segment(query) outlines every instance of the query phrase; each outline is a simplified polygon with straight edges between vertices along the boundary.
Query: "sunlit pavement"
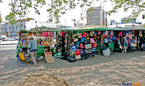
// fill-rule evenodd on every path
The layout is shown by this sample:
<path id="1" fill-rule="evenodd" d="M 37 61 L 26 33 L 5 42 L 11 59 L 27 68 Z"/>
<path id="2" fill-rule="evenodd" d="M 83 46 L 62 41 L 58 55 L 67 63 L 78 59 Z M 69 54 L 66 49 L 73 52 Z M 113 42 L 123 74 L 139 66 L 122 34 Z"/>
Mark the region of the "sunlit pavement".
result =
<path id="1" fill-rule="evenodd" d="M 67 86 L 65 85 L 74 86 L 123 86 L 121 82 L 126 81 L 126 83 L 139 83 L 143 86 L 145 85 L 145 52 L 139 51 L 141 52 L 137 51 L 132 53 L 121 54 L 123 53 L 113 53 L 116 55 L 112 55 L 108 57 L 106 57 L 98 55 L 98 56 L 93 58 L 89 58 L 86 60 L 80 60 L 76 62 L 72 63 L 69 63 L 68 61 L 56 58 L 54 63 L 47 63 L 43 61 L 34 66 L 30 64 L 26 67 L 18 67 L 16 63 L 17 61 L 14 50 L 10 50 L 6 51 L 0 51 L 0 58 L 1 56 L 0 63 L 0 86 L 6 85 L 11 86 L 28 86 L 32 85 L 36 86 L 40 85 L 47 86 Z"/>

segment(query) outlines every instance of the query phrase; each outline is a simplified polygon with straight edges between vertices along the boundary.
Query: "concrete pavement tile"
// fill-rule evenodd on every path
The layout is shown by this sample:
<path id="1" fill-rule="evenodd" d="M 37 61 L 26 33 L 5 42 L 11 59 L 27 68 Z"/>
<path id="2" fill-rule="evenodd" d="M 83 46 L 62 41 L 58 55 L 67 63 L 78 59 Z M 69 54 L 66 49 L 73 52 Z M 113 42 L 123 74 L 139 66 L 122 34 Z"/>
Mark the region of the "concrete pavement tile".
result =
<path id="1" fill-rule="evenodd" d="M 31 74 L 26 74 L 26 76 L 28 76 L 29 77 L 33 75 Z"/>

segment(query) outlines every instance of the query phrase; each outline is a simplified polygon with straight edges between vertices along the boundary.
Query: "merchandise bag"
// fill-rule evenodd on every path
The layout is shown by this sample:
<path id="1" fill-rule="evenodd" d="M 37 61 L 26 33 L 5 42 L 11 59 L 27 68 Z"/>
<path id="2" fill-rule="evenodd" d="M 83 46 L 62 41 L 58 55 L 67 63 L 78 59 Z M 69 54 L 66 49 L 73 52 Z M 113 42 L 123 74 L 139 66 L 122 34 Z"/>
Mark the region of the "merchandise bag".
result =
<path id="1" fill-rule="evenodd" d="M 105 56 L 109 56 L 110 54 L 110 49 L 108 48 L 104 50 L 102 50 L 103 52 L 104 57 Z"/>
<path id="2" fill-rule="evenodd" d="M 90 31 L 90 36 L 93 36 L 94 32 L 95 31 Z"/>
<path id="3" fill-rule="evenodd" d="M 78 38 L 82 38 L 82 33 L 79 33 Z"/>
<path id="4" fill-rule="evenodd" d="M 85 44 L 90 44 L 90 39 L 85 39 Z"/>
<path id="5" fill-rule="evenodd" d="M 92 53 L 92 49 L 85 49 L 85 53 L 87 54 Z"/>
<path id="6" fill-rule="evenodd" d="M 85 33 L 84 31 L 82 37 L 86 37 L 87 35 L 86 31 Z"/>
<path id="7" fill-rule="evenodd" d="M 89 49 L 92 48 L 91 44 L 85 44 L 85 49 Z"/>
<path id="8" fill-rule="evenodd" d="M 94 53 L 98 51 L 97 50 L 96 48 L 92 48 L 92 49 Z"/>
<path id="9" fill-rule="evenodd" d="M 80 42 L 79 48 L 81 48 L 81 49 L 86 47 L 81 43 Z"/>
<path id="10" fill-rule="evenodd" d="M 92 46 L 94 48 L 98 47 L 97 46 L 97 43 L 93 43 Z"/>
<path id="11" fill-rule="evenodd" d="M 97 37 L 97 31 L 94 31 L 93 37 Z"/>
<path id="12" fill-rule="evenodd" d="M 112 38 L 114 40 L 116 40 L 116 36 L 114 34 Z"/>
<path id="13" fill-rule="evenodd" d="M 85 53 L 83 49 L 78 49 L 79 51 L 80 56 L 81 55 L 85 54 Z"/>
<path id="14" fill-rule="evenodd" d="M 81 43 L 85 43 L 84 42 L 86 38 L 84 37 L 82 37 L 80 41 Z"/>
<path id="15" fill-rule="evenodd" d="M 81 60 L 85 60 L 90 56 L 87 55 L 81 55 Z"/>
<path id="16" fill-rule="evenodd" d="M 75 53 L 71 48 L 70 50 L 70 56 L 71 56 L 75 55 Z"/>
<path id="17" fill-rule="evenodd" d="M 67 60 L 70 62 L 76 62 L 75 56 L 66 56 Z"/>
<path id="18" fill-rule="evenodd" d="M 96 43 L 93 38 L 90 38 L 91 43 Z"/>
<path id="19" fill-rule="evenodd" d="M 79 50 L 76 50 L 75 53 L 75 55 L 79 55 Z"/>
<path id="20" fill-rule="evenodd" d="M 101 31 L 98 31 L 98 35 L 100 36 L 101 35 Z"/>
<path id="21" fill-rule="evenodd" d="M 75 45 L 74 45 L 71 47 L 73 51 L 76 51 L 77 49 Z"/>

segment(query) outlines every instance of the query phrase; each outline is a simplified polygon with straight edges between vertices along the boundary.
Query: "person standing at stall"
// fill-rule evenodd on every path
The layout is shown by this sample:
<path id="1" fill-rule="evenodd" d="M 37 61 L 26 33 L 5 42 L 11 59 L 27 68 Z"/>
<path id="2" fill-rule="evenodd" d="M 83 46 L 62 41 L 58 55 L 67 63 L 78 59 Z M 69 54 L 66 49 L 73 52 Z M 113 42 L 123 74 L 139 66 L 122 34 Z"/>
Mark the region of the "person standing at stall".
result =
<path id="1" fill-rule="evenodd" d="M 32 61 L 34 64 L 35 66 L 37 64 L 36 59 L 38 48 L 37 40 L 36 42 L 33 38 L 34 37 L 30 37 L 29 39 L 28 46 L 29 50 L 30 48 L 30 53 Z"/>

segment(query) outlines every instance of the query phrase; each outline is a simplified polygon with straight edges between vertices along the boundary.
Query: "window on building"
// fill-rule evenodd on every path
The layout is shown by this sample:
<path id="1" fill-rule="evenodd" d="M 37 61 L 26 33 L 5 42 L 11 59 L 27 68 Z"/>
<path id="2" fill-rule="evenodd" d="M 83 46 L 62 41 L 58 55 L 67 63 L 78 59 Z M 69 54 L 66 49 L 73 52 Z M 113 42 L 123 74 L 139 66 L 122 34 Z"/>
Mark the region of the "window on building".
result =
<path id="1" fill-rule="evenodd" d="M 34 22 L 37 23 L 37 21 Z"/>
<path id="2" fill-rule="evenodd" d="M 12 26 L 12 30 L 14 30 L 14 26 Z"/>
<path id="3" fill-rule="evenodd" d="M 17 31 L 17 27 L 16 25 L 16 29 Z"/>
<path id="4" fill-rule="evenodd" d="M 9 27 L 9 30 L 11 30 L 11 27 Z"/>
<path id="5" fill-rule="evenodd" d="M 6 30 L 7 30 L 6 26 L 5 29 Z"/>
<path id="6" fill-rule="evenodd" d="M 142 15 L 142 19 L 145 19 L 145 15 Z"/>
<path id="7" fill-rule="evenodd" d="M 3 27 L 2 30 L 3 32 Z"/>
<path id="8" fill-rule="evenodd" d="M 24 25 L 24 28 L 26 28 L 26 25 Z"/>

